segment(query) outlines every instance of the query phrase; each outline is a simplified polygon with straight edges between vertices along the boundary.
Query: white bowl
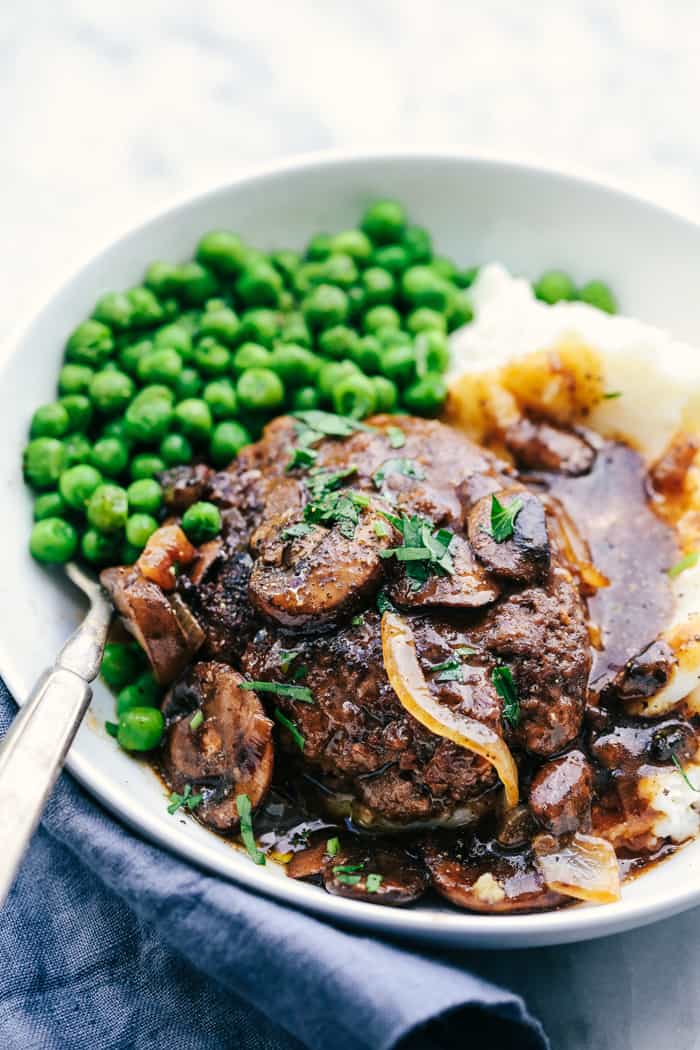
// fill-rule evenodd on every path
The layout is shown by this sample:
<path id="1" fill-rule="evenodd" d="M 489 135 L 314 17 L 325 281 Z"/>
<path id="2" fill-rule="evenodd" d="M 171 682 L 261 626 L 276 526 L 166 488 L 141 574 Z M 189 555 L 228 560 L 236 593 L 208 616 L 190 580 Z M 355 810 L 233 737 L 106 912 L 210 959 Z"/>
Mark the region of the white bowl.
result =
<path id="1" fill-rule="evenodd" d="M 82 615 L 81 599 L 58 574 L 45 571 L 32 561 L 27 550 L 32 504 L 21 478 L 20 458 L 33 408 L 53 398 L 66 334 L 89 313 L 100 293 L 136 284 L 149 260 L 186 258 L 202 231 L 216 227 L 233 228 L 260 248 L 301 248 L 315 231 L 341 229 L 355 223 L 364 206 L 375 197 L 391 196 L 402 200 L 413 220 L 432 230 L 438 250 L 467 265 L 499 258 L 512 270 L 533 277 L 554 266 L 566 269 L 580 282 L 596 276 L 611 282 L 625 311 L 700 346 L 700 298 L 697 293 L 700 227 L 627 195 L 575 178 L 524 167 L 452 154 L 311 157 L 273 167 L 174 207 L 110 245 L 65 282 L 10 345 L 2 371 L 0 426 L 0 474 L 5 542 L 0 553 L 0 672 L 20 703 Z M 405 910 L 356 902 L 327 895 L 322 889 L 286 878 L 276 866 L 257 867 L 242 853 L 189 819 L 186 823 L 167 814 L 163 787 L 149 768 L 119 750 L 101 727 L 113 714 L 113 699 L 101 683 L 96 684 L 92 707 L 69 755 L 68 768 L 107 807 L 145 835 L 202 866 L 257 890 L 338 921 L 437 942 L 495 947 L 540 945 L 587 939 L 648 923 L 700 903 L 700 841 L 690 844 L 677 855 L 625 886 L 620 902 L 602 907 L 578 906 L 559 912 L 506 917 L 470 914 L 432 903 Z"/>

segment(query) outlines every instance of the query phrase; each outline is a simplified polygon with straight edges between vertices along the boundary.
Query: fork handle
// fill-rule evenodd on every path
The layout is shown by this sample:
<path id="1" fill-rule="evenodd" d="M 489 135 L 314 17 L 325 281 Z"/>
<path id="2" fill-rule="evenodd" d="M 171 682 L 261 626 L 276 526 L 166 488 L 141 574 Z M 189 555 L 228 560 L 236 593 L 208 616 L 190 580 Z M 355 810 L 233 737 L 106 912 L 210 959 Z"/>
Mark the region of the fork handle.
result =
<path id="1" fill-rule="evenodd" d="M 91 700 L 92 692 L 89 684 L 97 675 L 112 613 L 106 602 L 96 601 L 86 618 L 61 651 L 53 668 L 41 676 L 0 745 L 0 907 L 9 892 L 24 854 L 63 764 L 66 755 Z"/>

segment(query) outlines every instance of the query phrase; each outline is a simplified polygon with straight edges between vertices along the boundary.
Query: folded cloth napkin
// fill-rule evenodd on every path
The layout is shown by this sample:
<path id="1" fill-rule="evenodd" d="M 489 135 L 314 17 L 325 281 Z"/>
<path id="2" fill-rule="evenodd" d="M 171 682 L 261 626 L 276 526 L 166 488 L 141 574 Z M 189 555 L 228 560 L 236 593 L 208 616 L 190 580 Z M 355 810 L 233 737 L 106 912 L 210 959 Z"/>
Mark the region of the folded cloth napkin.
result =
<path id="1" fill-rule="evenodd" d="M 458 955 L 421 951 L 339 929 L 197 869 L 134 835 L 102 809 L 66 774 L 55 789 L 20 876 L 0 916 L 0 1045 L 8 1050 L 103 1050 L 125 1047 L 176 1050 L 234 1047 L 244 1050 L 298 1050 L 303 1044 L 315 1050 L 387 1050 L 394 1047 L 428 1050 L 484 1045 L 529 1050 L 548 1046 L 546 1037 L 519 997 L 461 968 Z M 16 708 L 0 681 L 0 736 L 6 731 Z"/>

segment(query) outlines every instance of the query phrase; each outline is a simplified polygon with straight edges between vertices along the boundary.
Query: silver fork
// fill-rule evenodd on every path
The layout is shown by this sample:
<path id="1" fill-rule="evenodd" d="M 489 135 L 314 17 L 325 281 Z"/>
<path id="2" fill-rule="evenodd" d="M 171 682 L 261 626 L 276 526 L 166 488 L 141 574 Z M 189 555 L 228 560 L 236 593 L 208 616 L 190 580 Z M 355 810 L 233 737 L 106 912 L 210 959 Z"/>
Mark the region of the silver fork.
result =
<path id="1" fill-rule="evenodd" d="M 83 622 L 62 648 L 53 667 L 42 674 L 0 745 L 0 907 L 12 885 L 23 856 L 60 771 L 67 753 L 92 697 L 90 682 L 97 676 L 112 615 L 112 606 L 99 583 L 74 563 L 68 563 L 64 568 L 70 580 L 89 597 L 90 608 Z"/>

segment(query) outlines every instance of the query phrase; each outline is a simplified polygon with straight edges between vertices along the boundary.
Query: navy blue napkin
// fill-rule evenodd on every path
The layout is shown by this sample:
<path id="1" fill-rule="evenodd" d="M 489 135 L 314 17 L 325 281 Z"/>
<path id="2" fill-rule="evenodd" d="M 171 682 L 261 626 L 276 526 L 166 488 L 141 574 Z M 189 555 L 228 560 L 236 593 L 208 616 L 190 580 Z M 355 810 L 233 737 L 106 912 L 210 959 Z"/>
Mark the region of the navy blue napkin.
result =
<path id="1" fill-rule="evenodd" d="M 531 1050 L 548 1047 L 546 1037 L 519 997 L 466 971 L 455 954 L 430 954 L 339 929 L 194 868 L 128 831 L 91 799 L 67 774 L 56 787 L 19 879 L 0 917 L 0 1045 L 8 1050 L 103 1050 L 118 1048 L 192 1050 L 236 1047 L 242 1050 L 299 1050 L 300 1046 L 337 1050 L 436 1050 L 483 1045 Z M 16 708 L 0 681 L 0 736 L 7 728 Z"/>

